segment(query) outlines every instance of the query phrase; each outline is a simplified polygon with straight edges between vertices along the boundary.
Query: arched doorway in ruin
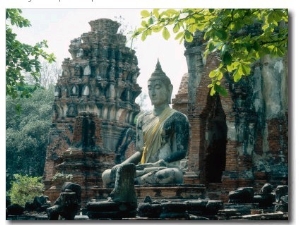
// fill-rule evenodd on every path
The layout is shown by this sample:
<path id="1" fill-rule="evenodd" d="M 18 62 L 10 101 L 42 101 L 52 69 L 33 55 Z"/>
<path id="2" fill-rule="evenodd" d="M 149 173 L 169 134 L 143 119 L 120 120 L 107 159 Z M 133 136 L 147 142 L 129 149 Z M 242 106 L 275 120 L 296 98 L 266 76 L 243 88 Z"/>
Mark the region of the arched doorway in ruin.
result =
<path id="1" fill-rule="evenodd" d="M 208 93 L 207 99 L 205 107 L 200 115 L 200 149 L 204 152 L 203 163 L 204 163 L 203 167 L 204 171 L 203 171 L 206 183 L 220 183 L 221 181 L 222 173 L 225 169 L 226 161 L 226 155 L 227 133 L 226 116 L 221 103 L 220 96 L 216 94 L 217 95 L 212 96 Z"/>

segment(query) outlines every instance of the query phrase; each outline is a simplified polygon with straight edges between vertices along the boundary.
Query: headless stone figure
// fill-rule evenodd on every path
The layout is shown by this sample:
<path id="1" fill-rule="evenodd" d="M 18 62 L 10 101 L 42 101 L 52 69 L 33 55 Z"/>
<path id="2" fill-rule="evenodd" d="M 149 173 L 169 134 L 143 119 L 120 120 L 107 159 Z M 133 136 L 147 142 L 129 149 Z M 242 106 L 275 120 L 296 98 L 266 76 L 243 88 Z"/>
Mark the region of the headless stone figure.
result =
<path id="1" fill-rule="evenodd" d="M 159 62 L 158 62 L 155 70 L 148 81 L 148 92 L 151 102 L 154 107 L 152 112 L 148 112 L 140 116 L 137 121 L 136 130 L 136 145 L 137 151 L 122 163 L 117 165 L 112 169 L 105 170 L 102 175 L 103 185 L 107 187 L 114 183 L 115 178 L 113 171 L 121 165 L 128 163 L 132 163 L 136 165 L 136 172 L 135 183 L 140 185 L 147 184 L 179 184 L 183 183 L 183 174 L 179 166 L 180 160 L 184 158 L 188 149 L 189 135 L 189 123 L 187 117 L 183 114 L 169 107 L 173 87 L 169 79 L 162 70 Z"/>

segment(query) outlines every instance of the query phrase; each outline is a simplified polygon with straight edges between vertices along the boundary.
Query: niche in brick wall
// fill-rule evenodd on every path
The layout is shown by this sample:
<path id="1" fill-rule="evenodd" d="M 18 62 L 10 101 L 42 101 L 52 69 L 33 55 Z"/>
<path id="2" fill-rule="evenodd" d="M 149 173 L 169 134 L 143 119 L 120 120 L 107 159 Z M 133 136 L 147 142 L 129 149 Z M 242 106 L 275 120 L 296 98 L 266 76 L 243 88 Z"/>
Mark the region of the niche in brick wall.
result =
<path id="1" fill-rule="evenodd" d="M 201 149 L 205 151 L 204 165 L 204 169 L 205 179 L 207 183 L 220 183 L 221 181 L 222 173 L 225 169 L 226 161 L 226 153 L 227 133 L 226 116 L 222 107 L 219 95 L 211 96 L 208 94 L 206 107 L 204 109 L 201 114 L 201 124 L 200 130 L 205 131 L 200 133 L 200 139 L 203 144 Z"/>

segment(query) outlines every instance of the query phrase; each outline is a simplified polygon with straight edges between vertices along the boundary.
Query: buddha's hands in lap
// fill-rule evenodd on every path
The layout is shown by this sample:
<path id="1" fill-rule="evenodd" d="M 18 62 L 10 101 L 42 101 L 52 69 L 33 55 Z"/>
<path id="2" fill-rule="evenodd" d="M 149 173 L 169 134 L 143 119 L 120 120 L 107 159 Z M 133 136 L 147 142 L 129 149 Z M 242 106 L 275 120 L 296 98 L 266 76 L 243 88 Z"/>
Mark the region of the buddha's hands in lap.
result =
<path id="1" fill-rule="evenodd" d="M 154 167 L 167 167 L 167 163 L 162 159 L 159 160 L 153 163 L 148 163 L 136 165 L 136 169 L 139 170 L 144 170 L 145 168 Z"/>

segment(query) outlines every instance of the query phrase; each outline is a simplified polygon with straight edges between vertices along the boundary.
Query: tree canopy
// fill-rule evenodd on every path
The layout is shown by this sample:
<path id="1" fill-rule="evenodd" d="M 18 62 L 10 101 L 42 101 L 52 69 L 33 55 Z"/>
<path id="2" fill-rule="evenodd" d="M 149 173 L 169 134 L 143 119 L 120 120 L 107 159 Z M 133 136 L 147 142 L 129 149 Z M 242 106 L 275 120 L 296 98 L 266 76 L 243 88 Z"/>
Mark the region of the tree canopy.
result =
<path id="1" fill-rule="evenodd" d="M 15 26 L 20 28 L 27 27 L 31 26 L 30 21 L 21 16 L 22 11 L 19 9 L 7 9 L 6 12 L 6 95 L 10 96 L 14 98 L 20 98 L 27 97 L 31 96 L 32 91 L 39 86 L 39 80 L 41 65 L 40 59 L 45 59 L 50 63 L 55 61 L 54 53 L 48 54 L 45 50 L 48 46 L 46 41 L 44 40 L 38 43 L 33 46 L 23 43 L 17 40 L 17 35 L 13 31 L 12 27 Z M 26 85 L 24 73 L 29 73 L 37 82 L 34 86 L 30 86 Z"/>
<path id="2" fill-rule="evenodd" d="M 175 39 L 181 43 L 182 41 L 193 42 L 194 35 L 197 31 L 203 33 L 203 38 L 206 43 L 204 57 L 213 52 L 219 52 L 220 58 L 220 63 L 218 67 L 210 72 L 211 84 L 207 85 L 210 89 L 210 94 L 213 95 L 217 92 L 226 96 L 226 90 L 222 87 L 221 82 L 225 74 L 230 74 L 234 82 L 238 82 L 243 76 L 248 76 L 251 71 L 251 66 L 258 60 L 268 54 L 275 57 L 282 57 L 287 54 L 288 46 L 288 9 L 190 9 L 169 9 L 163 10 L 157 9 L 149 10 L 141 10 L 142 19 L 140 27 L 136 29 L 132 37 L 135 38 L 140 37 L 143 41 L 154 32 L 161 32 L 164 39 L 168 40 L 171 36 L 172 31 L 175 35 Z"/>
<path id="3" fill-rule="evenodd" d="M 10 96 L 6 96 L 6 180 L 7 190 L 9 190 L 14 174 L 18 174 L 32 176 L 42 176 L 43 174 L 46 155 L 46 150 L 48 143 L 48 136 L 51 125 L 52 107 L 54 99 L 54 85 L 47 89 L 39 88 L 33 92 L 30 98 L 19 99 L 14 99 Z M 22 111 L 20 114 L 14 112 L 16 104 L 20 104 Z"/>

